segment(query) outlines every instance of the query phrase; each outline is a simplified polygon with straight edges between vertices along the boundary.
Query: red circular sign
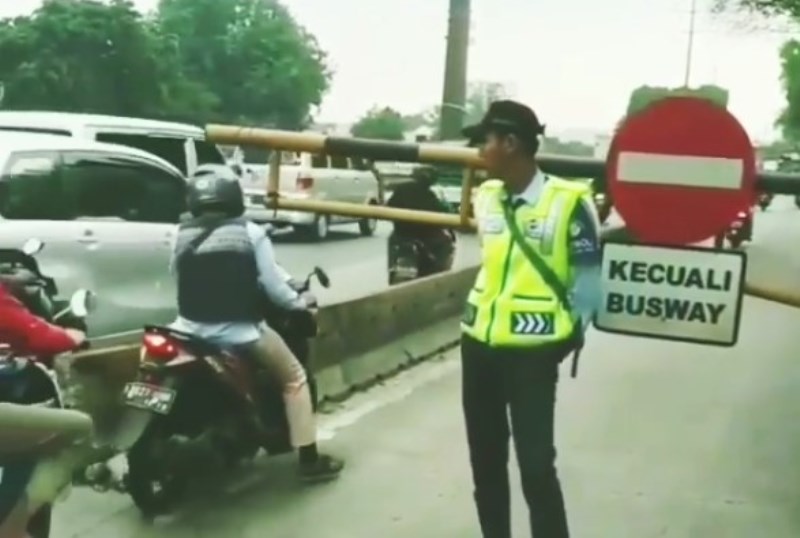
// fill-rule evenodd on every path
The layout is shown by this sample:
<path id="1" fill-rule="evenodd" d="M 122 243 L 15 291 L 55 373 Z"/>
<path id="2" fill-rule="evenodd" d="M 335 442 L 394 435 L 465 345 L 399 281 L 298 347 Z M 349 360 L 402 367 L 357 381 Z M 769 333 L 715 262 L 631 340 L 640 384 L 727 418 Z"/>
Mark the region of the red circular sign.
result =
<path id="1" fill-rule="evenodd" d="M 671 97 L 658 102 L 626 120 L 612 140 L 606 164 L 609 191 L 616 209 L 633 235 L 644 242 L 678 245 L 700 242 L 724 231 L 740 211 L 746 211 L 754 204 L 756 196 L 756 177 L 755 152 L 747 133 L 735 117 L 723 108 L 704 99 L 692 97 Z"/>

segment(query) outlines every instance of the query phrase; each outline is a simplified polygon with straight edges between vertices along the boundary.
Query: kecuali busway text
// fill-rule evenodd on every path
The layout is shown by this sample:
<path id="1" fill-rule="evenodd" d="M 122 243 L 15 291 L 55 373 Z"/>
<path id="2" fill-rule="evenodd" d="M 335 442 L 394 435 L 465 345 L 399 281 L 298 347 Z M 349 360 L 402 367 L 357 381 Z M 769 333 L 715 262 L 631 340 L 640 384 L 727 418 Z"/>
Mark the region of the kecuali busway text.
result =
<path id="1" fill-rule="evenodd" d="M 608 267 L 607 279 L 611 281 L 653 284 L 679 288 L 728 292 L 733 285 L 733 272 L 729 270 L 720 271 L 710 268 L 689 267 L 681 265 L 669 265 L 661 263 L 633 262 L 626 260 L 610 260 Z M 727 302 L 712 302 L 666 296 L 648 295 L 614 292 L 607 292 L 605 300 L 605 308 L 608 314 L 623 314 L 631 316 L 643 316 L 657 319 L 716 324 L 728 306 Z"/>

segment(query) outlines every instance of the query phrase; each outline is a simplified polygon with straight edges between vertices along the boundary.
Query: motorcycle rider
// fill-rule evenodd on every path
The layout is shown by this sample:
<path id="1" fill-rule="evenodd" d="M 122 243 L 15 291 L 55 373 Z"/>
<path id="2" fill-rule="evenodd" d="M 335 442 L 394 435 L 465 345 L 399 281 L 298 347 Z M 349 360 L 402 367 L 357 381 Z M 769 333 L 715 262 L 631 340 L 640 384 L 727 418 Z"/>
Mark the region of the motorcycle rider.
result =
<path id="1" fill-rule="evenodd" d="M 448 270 L 452 264 L 455 236 L 454 231 L 436 226 L 400 221 L 394 221 L 393 232 L 389 239 L 390 252 L 394 242 L 420 241 L 429 255 L 421 257 L 418 276 L 422 277 Z M 396 187 L 386 205 L 393 208 L 448 213 L 448 208 L 431 189 L 438 179 L 438 174 L 434 166 L 421 166 L 414 169 L 411 182 L 401 184 Z"/>
<path id="2" fill-rule="evenodd" d="M 275 260 L 272 243 L 261 227 L 243 218 L 245 208 L 242 189 L 235 172 L 225 165 L 206 164 L 197 168 L 190 179 L 188 189 L 188 206 L 193 218 L 179 224 L 173 251 L 171 269 L 177 276 L 178 300 L 178 317 L 171 327 L 190 334 L 257 360 L 277 378 L 282 386 L 292 446 L 298 449 L 300 478 L 307 481 L 331 479 L 339 476 L 344 464 L 339 458 L 318 453 L 316 441 L 316 428 L 310 392 L 305 370 L 278 333 L 263 322 L 259 305 L 264 292 L 281 307 L 301 310 L 316 307 L 315 300 L 309 295 L 303 297 L 288 285 Z"/>
<path id="3" fill-rule="evenodd" d="M 51 490 L 60 486 L 60 481 L 48 481 L 45 476 L 35 474 L 39 459 L 56 454 L 66 448 L 86 440 L 92 435 L 92 422 L 89 416 L 76 411 L 0 403 L 0 523 L 0 536 L 25 537 L 29 519 L 37 513 L 41 505 L 50 501 L 56 492 Z M 7 345 L 17 354 L 49 357 L 77 348 L 85 341 L 85 333 L 75 329 L 65 329 L 49 323 L 31 313 L 17 297 L 24 292 L 24 282 L 15 279 L 13 275 L 1 274 L 0 279 L 0 343 Z M 35 517 L 49 518 L 49 511 Z"/>

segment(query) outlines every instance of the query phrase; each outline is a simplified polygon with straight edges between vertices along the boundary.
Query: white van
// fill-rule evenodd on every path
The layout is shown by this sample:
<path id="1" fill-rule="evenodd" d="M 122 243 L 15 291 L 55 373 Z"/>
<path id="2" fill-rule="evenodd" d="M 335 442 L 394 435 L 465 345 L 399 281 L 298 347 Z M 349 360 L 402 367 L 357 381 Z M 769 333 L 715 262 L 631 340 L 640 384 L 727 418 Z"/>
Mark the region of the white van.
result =
<path id="1" fill-rule="evenodd" d="M 0 132 L 23 132 L 67 136 L 126 146 L 142 150 L 162 158 L 177 168 L 185 175 L 191 174 L 200 163 L 226 164 L 226 160 L 220 150 L 213 144 L 206 141 L 204 130 L 194 125 L 134 118 L 59 112 L 20 111 L 0 111 Z"/>

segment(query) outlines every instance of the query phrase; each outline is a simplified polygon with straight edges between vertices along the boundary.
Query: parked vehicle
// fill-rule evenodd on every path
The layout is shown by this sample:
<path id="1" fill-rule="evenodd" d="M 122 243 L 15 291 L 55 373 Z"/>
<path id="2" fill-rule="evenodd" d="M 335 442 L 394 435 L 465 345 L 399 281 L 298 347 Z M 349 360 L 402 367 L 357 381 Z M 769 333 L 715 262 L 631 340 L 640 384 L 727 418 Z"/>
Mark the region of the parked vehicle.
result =
<path id="1" fill-rule="evenodd" d="M 253 458 L 261 447 L 271 456 L 291 451 L 283 401 L 278 391 L 270 389 L 271 383 L 254 362 L 234 355 L 199 338 L 164 327 L 151 325 L 145 328 L 139 378 L 125 386 L 122 399 L 129 408 L 127 439 L 128 472 L 124 479 L 124 486 L 144 516 L 150 518 L 170 512 L 185 494 L 195 478 L 212 476 Z M 306 368 L 309 354 L 308 341 L 317 333 L 316 321 L 310 311 L 286 312 L 265 299 L 264 318 L 281 335 Z M 325 288 L 331 284 L 323 270 L 316 268 L 304 281 L 289 281 L 300 292 L 307 292 L 313 275 Z M 254 425 L 254 417 L 263 427 L 261 436 Z M 312 383 L 312 397 L 316 388 Z"/>
<path id="2" fill-rule="evenodd" d="M 204 129 L 192 125 L 135 118 L 60 112 L 22 111 L 0 111 L 0 131 L 36 133 L 72 137 L 100 142 L 117 144 L 145 151 L 164 159 L 188 177 L 201 163 L 223 164 L 227 161 L 217 146 L 205 140 Z"/>
<path id="3" fill-rule="evenodd" d="M 24 283 L 25 294 L 21 299 L 32 313 L 42 318 L 65 327 L 85 329 L 85 318 L 93 306 L 92 293 L 84 289 L 76 290 L 69 301 L 59 299 L 57 286 L 54 279 L 43 274 L 34 256 L 44 248 L 44 243 L 37 239 L 27 240 L 21 249 L 0 249 L 0 272 Z M 58 409 L 63 408 L 65 404 L 62 391 L 53 368 L 53 357 L 27 356 L 7 345 L 0 352 L 0 402 Z M 74 470 L 69 464 L 77 460 L 63 457 L 63 453 L 30 454 L 31 447 L 26 447 L 25 452 L 13 458 L 18 465 L 33 464 L 32 469 L 25 479 L 25 487 L 15 489 L 20 499 L 3 499 L 7 505 L 17 502 L 30 493 L 29 489 L 34 480 L 42 473 L 46 473 L 49 479 L 35 484 L 48 483 L 48 492 L 52 490 L 53 498 L 43 504 L 29 520 L 27 531 L 31 538 L 47 538 L 50 533 L 52 505 L 58 492 L 69 485 Z"/>
<path id="4" fill-rule="evenodd" d="M 285 152 L 280 170 L 280 195 L 288 199 L 319 200 L 375 205 L 379 203 L 377 178 L 365 161 L 356 158 L 315 154 Z M 378 222 L 374 219 L 364 219 L 281 209 L 276 211 L 265 207 L 268 171 L 268 165 L 245 164 L 247 182 L 244 186 L 246 198 L 247 216 L 256 222 L 272 224 L 277 227 L 292 227 L 310 239 L 320 241 L 328 238 L 330 226 L 357 223 L 361 235 L 371 236 L 375 231 Z"/>
<path id="5" fill-rule="evenodd" d="M 21 244 L 27 237 L 36 236 L 49 246 L 38 257 L 43 270 L 57 280 L 66 295 L 84 286 L 97 291 L 99 300 L 89 324 L 89 336 L 100 346 L 130 342 L 146 323 L 167 323 L 175 317 L 175 282 L 167 270 L 175 227 L 185 211 L 185 179 L 179 170 L 165 161 L 144 151 L 72 137 L 4 132 L 0 133 L 0 244 Z"/>

